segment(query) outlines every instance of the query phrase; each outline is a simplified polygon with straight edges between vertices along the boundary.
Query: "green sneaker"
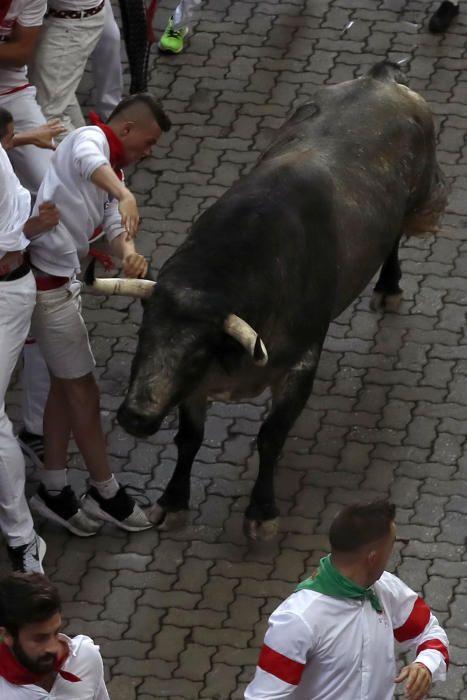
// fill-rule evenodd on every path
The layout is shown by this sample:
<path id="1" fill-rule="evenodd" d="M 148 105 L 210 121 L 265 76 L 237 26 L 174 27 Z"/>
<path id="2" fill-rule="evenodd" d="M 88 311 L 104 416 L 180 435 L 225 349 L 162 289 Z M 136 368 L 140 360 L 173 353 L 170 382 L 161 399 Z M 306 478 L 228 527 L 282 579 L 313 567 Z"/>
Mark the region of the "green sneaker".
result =
<path id="1" fill-rule="evenodd" d="M 170 53 L 177 54 L 183 51 L 184 45 L 184 39 L 188 32 L 188 27 L 181 27 L 178 29 L 174 29 L 173 22 L 173 18 L 171 17 L 163 34 L 160 39 L 158 46 L 160 51 Z"/>

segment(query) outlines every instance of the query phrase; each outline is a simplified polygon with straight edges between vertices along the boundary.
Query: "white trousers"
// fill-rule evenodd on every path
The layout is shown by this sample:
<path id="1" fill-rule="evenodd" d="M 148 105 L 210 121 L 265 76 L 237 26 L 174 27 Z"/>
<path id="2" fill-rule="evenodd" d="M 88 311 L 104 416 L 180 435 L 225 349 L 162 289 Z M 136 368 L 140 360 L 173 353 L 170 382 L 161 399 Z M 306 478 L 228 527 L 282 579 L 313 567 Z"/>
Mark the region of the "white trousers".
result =
<path id="1" fill-rule="evenodd" d="M 104 26 L 105 9 L 97 14 L 80 19 L 45 17 L 41 39 L 33 63 L 30 67 L 30 77 L 37 90 L 37 99 L 47 119 L 60 118 L 69 131 L 84 125 L 84 119 L 76 97 L 77 90 L 85 69 L 87 61 L 97 45 Z"/>
<path id="2" fill-rule="evenodd" d="M 181 27 L 189 27 L 193 16 L 193 11 L 195 7 L 201 4 L 201 0 L 181 0 L 178 4 L 173 14 L 174 28 L 177 29 Z"/>
<path id="3" fill-rule="evenodd" d="M 34 278 L 31 272 L 27 275 L 15 281 L 0 282 L 0 494 L 0 530 L 10 546 L 19 546 L 29 543 L 34 535 L 34 526 L 25 495 L 25 465 L 23 456 L 13 432 L 13 427 L 5 411 L 5 396 L 11 376 L 14 370 L 28 333 L 36 298 L 36 287 Z"/>
<path id="4" fill-rule="evenodd" d="M 121 59 L 121 42 L 120 31 L 114 16 L 110 0 L 106 0 L 105 11 L 105 18 L 103 30 L 98 42 L 91 56 L 91 64 L 94 81 L 94 106 L 96 111 L 102 119 L 106 119 L 122 99 L 123 81 Z"/>

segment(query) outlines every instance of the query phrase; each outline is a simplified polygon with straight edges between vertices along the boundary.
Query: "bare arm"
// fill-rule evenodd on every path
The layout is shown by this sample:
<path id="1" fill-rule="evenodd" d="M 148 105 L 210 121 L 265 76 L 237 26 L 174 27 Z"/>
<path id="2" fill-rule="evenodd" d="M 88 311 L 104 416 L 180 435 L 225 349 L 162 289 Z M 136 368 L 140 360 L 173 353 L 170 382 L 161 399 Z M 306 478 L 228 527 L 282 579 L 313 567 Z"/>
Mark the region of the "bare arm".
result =
<path id="1" fill-rule="evenodd" d="M 90 178 L 94 184 L 116 198 L 119 202 L 119 210 L 121 217 L 122 225 L 126 230 L 128 239 L 136 238 L 139 222 L 139 213 L 136 201 L 134 196 L 117 176 L 110 165 L 104 164 L 97 168 L 92 174 Z"/>
<path id="2" fill-rule="evenodd" d="M 14 134 L 12 148 L 25 145 L 34 145 L 40 148 L 50 149 L 55 150 L 55 145 L 53 140 L 55 136 L 57 136 L 66 131 L 66 129 L 59 120 L 52 120 L 40 126 Z"/>
<path id="3" fill-rule="evenodd" d="M 31 27 L 24 27 L 16 23 L 8 40 L 0 44 L 0 67 L 21 67 L 29 63 L 33 57 L 38 42 L 41 29 L 41 26 Z"/>
<path id="4" fill-rule="evenodd" d="M 51 202 L 45 202 L 39 206 L 39 211 L 38 215 L 32 217 L 27 220 L 23 228 L 23 232 L 26 237 L 31 240 L 36 236 L 53 228 L 59 223 L 59 212 L 56 206 Z"/>
<path id="5" fill-rule="evenodd" d="M 139 278 L 145 277 L 148 267 L 146 259 L 141 255 L 136 252 L 135 245 L 133 239 L 129 239 L 122 234 L 113 239 L 110 244 L 112 253 L 123 261 L 123 271 L 126 277 Z"/>

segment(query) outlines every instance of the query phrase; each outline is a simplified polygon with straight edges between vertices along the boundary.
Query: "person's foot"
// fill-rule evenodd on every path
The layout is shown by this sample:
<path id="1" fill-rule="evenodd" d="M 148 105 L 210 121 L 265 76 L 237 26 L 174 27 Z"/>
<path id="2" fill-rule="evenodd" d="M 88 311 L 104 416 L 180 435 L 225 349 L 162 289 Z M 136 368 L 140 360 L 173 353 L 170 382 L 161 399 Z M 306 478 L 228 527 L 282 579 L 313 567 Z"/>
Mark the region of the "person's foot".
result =
<path id="1" fill-rule="evenodd" d="M 7 551 L 13 570 L 24 573 L 44 573 L 42 565 L 42 561 L 45 555 L 46 549 L 46 543 L 39 535 L 35 534 L 33 540 L 28 544 L 16 547 L 7 546 Z"/>
<path id="2" fill-rule="evenodd" d="M 82 496 L 81 503 L 83 510 L 92 517 L 110 522 L 127 531 L 132 532 L 143 531 L 153 527 L 153 523 L 148 518 L 146 514 L 142 509 L 126 491 L 125 487 L 121 486 L 115 496 L 109 499 L 103 498 L 95 487 L 91 485 L 86 494 Z"/>
<path id="3" fill-rule="evenodd" d="M 188 27 L 181 27 L 177 29 L 174 29 L 173 18 L 171 17 L 164 32 L 161 37 L 158 46 L 159 50 L 163 52 L 177 54 L 183 51 L 184 47 L 184 39 L 188 32 Z"/>
<path id="4" fill-rule="evenodd" d="M 459 7 L 448 0 L 443 0 L 438 8 L 430 19 L 428 27 L 430 32 L 435 33 L 443 33 L 447 31 L 452 21 L 459 13 Z"/>
<path id="5" fill-rule="evenodd" d="M 59 494 L 55 495 L 51 495 L 45 488 L 43 484 L 40 484 L 36 494 L 31 498 L 30 503 L 31 509 L 35 512 L 46 518 L 63 526 L 75 535 L 82 537 L 87 537 L 96 534 L 100 527 L 100 523 L 86 514 L 80 506 L 75 494 L 69 485 L 65 486 Z"/>
<path id="6" fill-rule="evenodd" d="M 25 457 L 37 468 L 42 468 L 44 460 L 44 439 L 42 435 L 35 434 L 28 431 L 24 428 L 18 435 L 17 438 L 21 449 Z"/>

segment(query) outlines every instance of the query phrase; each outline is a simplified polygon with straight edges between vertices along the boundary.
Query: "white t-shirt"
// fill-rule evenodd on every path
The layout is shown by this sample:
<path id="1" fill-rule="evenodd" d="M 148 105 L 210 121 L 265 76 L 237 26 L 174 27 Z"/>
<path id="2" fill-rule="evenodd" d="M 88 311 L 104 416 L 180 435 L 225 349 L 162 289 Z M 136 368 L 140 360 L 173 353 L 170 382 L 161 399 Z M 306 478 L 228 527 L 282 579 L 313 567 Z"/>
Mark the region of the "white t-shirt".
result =
<path id="1" fill-rule="evenodd" d="M 446 635 L 424 601 L 399 579 L 385 571 L 373 587 L 384 611 L 377 613 L 368 601 L 332 597 L 307 589 L 293 593 L 271 615 L 262 650 L 254 678 L 245 691 L 245 700 L 393 700 L 396 672 L 394 639 L 416 653 L 416 661 L 424 664 L 431 672 L 434 681 L 445 680 L 449 645 Z"/>
<path id="2" fill-rule="evenodd" d="M 84 259 L 88 253 L 90 239 L 98 226 L 102 226 L 109 241 L 123 233 L 117 200 L 95 185 L 90 179 L 95 170 L 102 165 L 109 164 L 110 151 L 106 136 L 101 129 L 95 126 L 84 126 L 73 131 L 62 141 L 53 155 L 39 190 L 35 204 L 33 214 L 37 213 L 39 205 L 45 201 L 52 201 L 59 208 L 60 222 L 55 228 L 34 238 L 30 246 L 30 255 L 32 264 L 41 270 L 52 275 L 71 277 L 80 270 L 80 260 Z"/>
<path id="3" fill-rule="evenodd" d="M 99 649 L 90 638 L 84 635 L 79 635 L 71 639 L 64 635 L 60 635 L 70 648 L 70 655 L 62 668 L 81 680 L 74 682 L 65 679 L 58 673 L 55 682 L 50 692 L 36 685 L 17 685 L 11 684 L 0 676 L 0 700 L 44 700 L 52 698 L 56 700 L 109 700 L 103 676 L 103 664 Z"/>
<path id="4" fill-rule="evenodd" d="M 101 4 L 102 0 L 84 0 L 80 1 L 68 0 L 49 0 L 48 6 L 58 11 L 69 11 L 71 10 L 82 11 L 94 8 Z"/>
<path id="5" fill-rule="evenodd" d="M 11 4 L 4 18 L 0 23 L 0 43 L 8 39 L 12 32 L 15 22 L 24 27 L 38 27 L 42 25 L 47 6 L 46 0 L 12 0 Z M 7 93 L 13 89 L 27 84 L 27 70 L 26 66 L 19 67 L 0 65 L 0 95 Z"/>
<path id="6" fill-rule="evenodd" d="M 29 192 L 22 186 L 13 170 L 9 158 L 0 143 L 0 259 L 8 252 L 24 250 L 29 244 L 29 240 L 23 235 L 23 228 L 30 215 L 31 199 Z"/>

